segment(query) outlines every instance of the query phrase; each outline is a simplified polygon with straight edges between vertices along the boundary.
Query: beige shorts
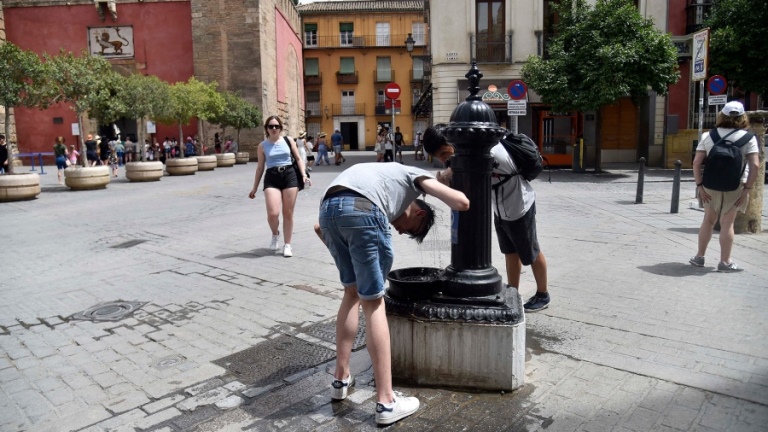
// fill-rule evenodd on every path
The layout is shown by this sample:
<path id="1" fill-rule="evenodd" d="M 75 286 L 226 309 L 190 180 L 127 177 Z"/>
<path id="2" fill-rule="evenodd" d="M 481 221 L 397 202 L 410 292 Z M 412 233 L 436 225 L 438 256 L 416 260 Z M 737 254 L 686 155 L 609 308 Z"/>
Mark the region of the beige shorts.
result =
<path id="1" fill-rule="evenodd" d="M 700 208 L 710 208 L 716 210 L 720 214 L 725 214 L 732 210 L 736 202 L 741 195 L 744 185 L 742 183 L 737 190 L 725 192 L 704 188 L 707 193 L 713 198 L 707 203 L 703 203 L 701 197 L 698 198 Z M 750 199 L 746 199 L 737 210 L 742 213 L 746 213 Z"/>

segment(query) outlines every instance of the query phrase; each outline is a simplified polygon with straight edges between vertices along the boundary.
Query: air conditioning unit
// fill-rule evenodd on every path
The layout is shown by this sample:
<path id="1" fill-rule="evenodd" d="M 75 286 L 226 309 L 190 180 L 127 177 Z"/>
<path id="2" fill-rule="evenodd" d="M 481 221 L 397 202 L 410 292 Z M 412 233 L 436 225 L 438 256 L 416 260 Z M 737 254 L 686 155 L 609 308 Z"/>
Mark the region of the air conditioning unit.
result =
<path id="1" fill-rule="evenodd" d="M 306 111 L 306 116 L 310 116 L 313 115 L 313 111 L 308 109 Z"/>

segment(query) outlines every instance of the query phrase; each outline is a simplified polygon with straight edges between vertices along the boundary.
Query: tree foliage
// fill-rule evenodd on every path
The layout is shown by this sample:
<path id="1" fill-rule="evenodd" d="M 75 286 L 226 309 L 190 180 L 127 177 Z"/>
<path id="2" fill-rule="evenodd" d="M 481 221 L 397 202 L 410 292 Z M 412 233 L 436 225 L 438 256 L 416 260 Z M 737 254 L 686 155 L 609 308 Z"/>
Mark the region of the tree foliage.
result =
<path id="1" fill-rule="evenodd" d="M 45 70 L 39 58 L 35 53 L 23 50 L 11 42 L 0 43 L 0 103 L 5 109 L 5 132 L 10 160 L 12 160 L 13 149 L 11 148 L 10 129 L 10 108 L 22 106 L 38 106 L 41 102 L 41 91 L 45 75 Z M 9 170 L 13 173 L 13 164 L 9 162 Z"/>
<path id="2" fill-rule="evenodd" d="M 211 122 L 218 124 L 224 129 L 227 127 L 234 127 L 238 132 L 243 129 L 248 129 L 256 127 L 259 123 L 261 118 L 261 112 L 257 107 L 243 99 L 242 97 L 235 93 L 229 92 L 223 92 L 222 96 L 225 102 L 225 107 L 219 116 L 212 118 Z"/>
<path id="3" fill-rule="evenodd" d="M 587 4 L 585 0 L 576 0 L 554 6 L 560 14 L 560 21 L 556 28 L 556 33 L 549 46 L 549 59 L 531 55 L 522 70 L 522 77 L 542 98 L 544 102 L 552 105 L 555 110 L 596 110 L 626 96 L 631 96 L 635 102 L 648 95 L 649 87 L 661 95 L 667 94 L 669 84 L 675 83 L 679 77 L 677 69 L 677 52 L 669 36 L 655 28 L 652 21 L 641 16 L 630 0 L 597 0 L 594 7 Z"/>
<path id="4" fill-rule="evenodd" d="M 742 90 L 756 93 L 768 98 L 768 51 L 764 46 L 766 35 L 766 23 L 768 23 L 768 7 L 765 0 L 716 0 L 705 23 L 710 29 L 710 44 L 709 61 L 711 74 L 721 74 Z"/>
<path id="5" fill-rule="evenodd" d="M 70 52 L 62 51 L 57 55 L 52 57 L 44 53 L 44 59 L 49 79 L 48 89 L 51 103 L 66 102 L 71 103 L 74 111 L 79 115 L 83 114 L 104 100 L 110 98 L 110 90 L 114 87 L 109 83 L 116 78 L 116 74 L 107 60 L 99 56 L 92 56 L 84 50 L 79 57 Z"/>

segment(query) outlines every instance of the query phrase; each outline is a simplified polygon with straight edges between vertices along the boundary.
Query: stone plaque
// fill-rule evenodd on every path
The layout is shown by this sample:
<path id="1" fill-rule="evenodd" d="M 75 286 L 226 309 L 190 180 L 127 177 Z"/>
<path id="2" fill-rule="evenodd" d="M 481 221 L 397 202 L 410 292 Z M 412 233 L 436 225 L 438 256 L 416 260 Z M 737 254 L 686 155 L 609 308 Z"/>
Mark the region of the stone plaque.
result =
<path id="1" fill-rule="evenodd" d="M 89 50 L 92 55 L 100 55 L 106 58 L 134 58 L 133 30 L 132 26 L 113 26 L 111 27 L 90 27 L 88 30 L 88 36 Z"/>

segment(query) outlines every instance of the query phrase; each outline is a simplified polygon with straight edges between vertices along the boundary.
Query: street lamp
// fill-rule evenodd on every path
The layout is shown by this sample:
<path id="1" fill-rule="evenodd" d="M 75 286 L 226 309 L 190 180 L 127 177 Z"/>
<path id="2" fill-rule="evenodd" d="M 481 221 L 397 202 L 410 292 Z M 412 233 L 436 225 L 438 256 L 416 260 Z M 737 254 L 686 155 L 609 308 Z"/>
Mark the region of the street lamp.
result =
<path id="1" fill-rule="evenodd" d="M 409 54 L 413 52 L 415 44 L 415 40 L 413 38 L 411 33 L 408 33 L 408 35 L 405 41 L 405 43 L 406 49 Z"/>

